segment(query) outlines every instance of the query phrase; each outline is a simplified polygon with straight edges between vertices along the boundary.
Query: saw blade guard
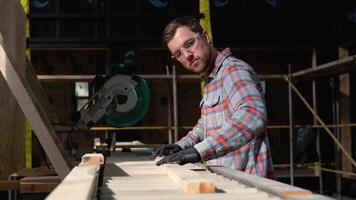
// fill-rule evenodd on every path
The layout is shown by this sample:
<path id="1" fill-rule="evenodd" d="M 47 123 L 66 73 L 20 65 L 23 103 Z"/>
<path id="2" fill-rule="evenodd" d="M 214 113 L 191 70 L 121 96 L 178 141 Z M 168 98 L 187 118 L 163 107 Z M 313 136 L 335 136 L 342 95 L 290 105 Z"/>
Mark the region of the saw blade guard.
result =
<path id="1" fill-rule="evenodd" d="M 134 125 L 141 121 L 146 113 L 148 109 L 150 101 L 150 94 L 148 85 L 146 81 L 136 76 L 128 75 L 121 75 L 123 76 L 118 76 L 109 80 L 117 84 L 113 84 L 114 90 L 113 88 L 115 109 L 108 113 L 105 119 L 107 124 L 107 125 L 115 127 L 126 127 Z M 111 85 L 111 83 L 105 83 L 105 85 Z"/>
<path id="2" fill-rule="evenodd" d="M 142 120 L 148 109 L 150 101 L 150 95 L 149 88 L 146 81 L 137 76 L 125 74 L 117 74 L 109 77 L 97 77 L 95 82 L 101 82 L 98 86 L 98 90 L 95 94 L 81 109 L 79 122 L 77 126 L 80 127 L 89 128 L 103 118 L 104 118 L 108 126 L 119 127 L 128 127 L 136 124 L 141 120 Z"/>

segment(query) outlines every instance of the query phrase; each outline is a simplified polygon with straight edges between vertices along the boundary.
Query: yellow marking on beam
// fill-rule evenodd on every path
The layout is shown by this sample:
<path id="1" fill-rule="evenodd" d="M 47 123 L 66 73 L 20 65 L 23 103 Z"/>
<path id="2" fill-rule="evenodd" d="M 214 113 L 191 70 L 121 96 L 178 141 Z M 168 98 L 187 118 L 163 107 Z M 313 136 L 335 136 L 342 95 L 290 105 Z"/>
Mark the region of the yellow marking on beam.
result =
<path id="1" fill-rule="evenodd" d="M 31 61 L 31 50 L 27 48 L 26 49 L 26 56 L 29 61 Z"/>
<path id="2" fill-rule="evenodd" d="M 25 122 L 25 168 L 32 168 L 32 129 L 27 119 Z M 20 2 L 26 14 L 30 13 L 29 12 L 29 0 L 20 0 Z M 30 26 L 29 19 L 30 18 L 26 17 L 26 38 L 29 38 L 30 36 Z M 31 56 L 30 49 L 26 48 L 26 55 L 27 59 L 31 60 Z"/>
<path id="3" fill-rule="evenodd" d="M 203 28 L 208 34 L 211 42 L 213 42 L 213 38 L 211 28 L 210 11 L 210 5 L 209 0 L 199 0 L 200 6 L 200 13 L 203 14 L 203 18 L 200 19 L 200 24 Z"/>
<path id="4" fill-rule="evenodd" d="M 203 18 L 200 19 L 200 24 L 204 30 L 208 33 L 210 42 L 213 44 L 213 39 L 211 27 L 210 12 L 210 5 L 209 0 L 199 0 L 199 9 L 201 14 L 203 14 Z M 201 81 L 201 93 L 202 97 L 204 93 L 204 83 L 205 82 Z"/>

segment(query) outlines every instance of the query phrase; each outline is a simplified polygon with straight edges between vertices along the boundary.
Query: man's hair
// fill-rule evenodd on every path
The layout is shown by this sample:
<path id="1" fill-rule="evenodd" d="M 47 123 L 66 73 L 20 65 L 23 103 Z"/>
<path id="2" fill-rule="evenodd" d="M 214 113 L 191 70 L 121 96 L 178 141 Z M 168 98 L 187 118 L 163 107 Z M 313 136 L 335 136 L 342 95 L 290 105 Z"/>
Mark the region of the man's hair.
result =
<path id="1" fill-rule="evenodd" d="M 168 42 L 170 42 L 175 34 L 177 29 L 178 28 L 184 26 L 188 27 L 192 32 L 198 33 L 202 33 L 203 31 L 203 29 L 196 18 L 189 16 L 183 16 L 185 17 L 180 17 L 173 20 L 169 22 L 165 28 L 163 33 L 162 40 L 164 46 L 167 47 Z"/>

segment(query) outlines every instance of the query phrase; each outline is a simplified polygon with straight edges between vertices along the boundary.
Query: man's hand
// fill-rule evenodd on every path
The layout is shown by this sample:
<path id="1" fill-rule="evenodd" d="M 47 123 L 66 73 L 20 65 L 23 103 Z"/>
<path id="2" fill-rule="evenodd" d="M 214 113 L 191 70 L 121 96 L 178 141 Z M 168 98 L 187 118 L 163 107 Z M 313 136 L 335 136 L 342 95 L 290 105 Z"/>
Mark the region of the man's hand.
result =
<path id="1" fill-rule="evenodd" d="M 177 153 L 170 155 L 167 156 L 162 159 L 156 163 L 157 166 L 168 163 L 169 162 L 175 162 L 181 165 L 183 165 L 187 163 L 195 163 L 201 161 L 201 159 L 200 155 L 197 150 L 193 147 L 186 149 Z"/>
<path id="2" fill-rule="evenodd" d="M 178 152 L 182 150 L 182 149 L 179 145 L 175 144 L 168 144 L 170 145 L 165 145 L 161 147 L 158 148 L 152 152 L 152 154 L 151 158 L 154 159 L 158 156 L 159 157 L 170 155 Z"/>

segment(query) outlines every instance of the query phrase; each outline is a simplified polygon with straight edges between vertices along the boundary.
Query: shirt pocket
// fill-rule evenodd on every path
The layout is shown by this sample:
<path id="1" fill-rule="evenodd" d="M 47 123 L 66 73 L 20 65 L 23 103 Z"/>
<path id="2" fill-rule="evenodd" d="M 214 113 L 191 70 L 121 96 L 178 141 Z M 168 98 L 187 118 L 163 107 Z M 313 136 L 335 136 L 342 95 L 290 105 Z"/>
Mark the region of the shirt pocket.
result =
<path id="1" fill-rule="evenodd" d="M 200 102 L 200 104 L 199 104 L 201 109 L 206 108 L 210 108 L 215 106 L 219 104 L 220 100 L 220 95 L 218 94 L 211 94 L 207 95 L 204 95 L 204 96 Z"/>
<path id="2" fill-rule="evenodd" d="M 220 95 L 215 93 L 216 94 L 208 94 L 201 103 L 201 108 L 203 112 L 203 117 L 205 120 L 205 122 L 207 130 L 215 130 L 221 127 L 222 124 L 224 120 L 224 110 L 221 103 L 222 99 Z"/>

